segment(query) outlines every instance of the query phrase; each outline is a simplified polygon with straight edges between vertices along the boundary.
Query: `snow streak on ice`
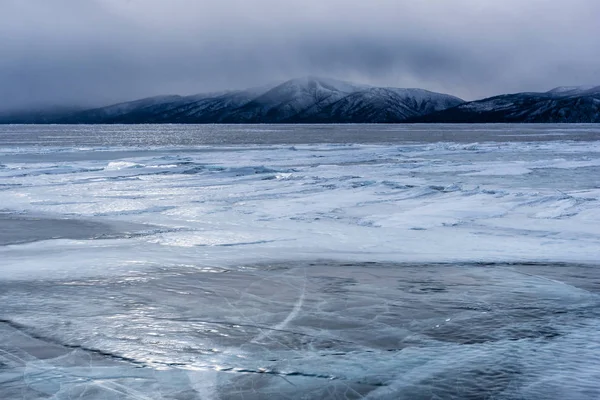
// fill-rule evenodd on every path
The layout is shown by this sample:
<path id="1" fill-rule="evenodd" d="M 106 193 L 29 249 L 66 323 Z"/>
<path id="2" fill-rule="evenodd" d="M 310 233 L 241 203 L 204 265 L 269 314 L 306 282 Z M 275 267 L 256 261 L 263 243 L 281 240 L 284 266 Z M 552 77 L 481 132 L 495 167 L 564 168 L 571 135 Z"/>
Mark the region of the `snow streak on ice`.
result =
<path id="1" fill-rule="evenodd" d="M 600 396 L 600 348 L 597 341 L 600 275 L 596 265 L 600 256 L 600 142 L 589 139 L 600 130 L 593 126 L 572 128 L 553 126 L 539 128 L 494 127 L 488 137 L 481 127 L 313 127 L 136 127 L 3 127 L 0 133 L 0 336 L 0 397 L 5 398 L 303 398 L 482 398 L 592 398 Z M 347 139 L 347 143 L 327 143 L 314 137 L 320 130 Z M 243 130 L 262 144 L 240 144 Z M 436 137 L 445 136 L 443 142 L 427 138 L 429 128 Z M 279 138 L 269 144 L 264 135 Z"/>

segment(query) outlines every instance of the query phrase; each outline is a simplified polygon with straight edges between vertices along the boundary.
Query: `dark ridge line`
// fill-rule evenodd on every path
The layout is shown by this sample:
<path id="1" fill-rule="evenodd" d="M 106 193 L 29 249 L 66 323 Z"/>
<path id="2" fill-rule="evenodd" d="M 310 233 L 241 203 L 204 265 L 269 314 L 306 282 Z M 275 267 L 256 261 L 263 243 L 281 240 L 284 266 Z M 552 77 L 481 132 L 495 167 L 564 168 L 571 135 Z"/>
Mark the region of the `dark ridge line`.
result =
<path id="1" fill-rule="evenodd" d="M 90 353 L 96 354 L 113 359 L 129 363 L 134 365 L 138 368 L 149 368 L 149 364 L 127 357 L 118 355 L 98 349 L 89 348 L 84 346 L 61 343 L 57 340 L 33 333 L 25 326 L 7 319 L 0 318 L 0 323 L 3 323 L 16 330 L 32 338 L 57 345 L 68 349 L 81 350 Z M 216 369 L 218 368 L 214 367 L 208 367 L 213 370 L 231 373 L 250 374 L 261 374 L 279 376 L 284 378 L 290 376 L 297 376 L 301 377 L 334 380 L 340 379 L 339 377 L 331 375 L 307 373 L 296 371 L 288 372 L 284 372 L 268 369 L 254 369 L 230 367 Z M 177 366 L 187 366 L 183 363 L 169 363 L 157 362 L 156 364 L 174 367 Z"/>
<path id="2" fill-rule="evenodd" d="M 339 380 L 340 378 L 332 375 L 305 373 L 297 371 L 289 372 L 281 372 L 276 370 L 258 369 L 244 369 L 232 368 L 228 371 L 227 369 L 221 369 L 221 371 L 228 372 L 242 373 L 261 374 L 271 375 L 284 377 L 291 376 L 295 376 L 313 378 L 332 380 Z"/>
<path id="3" fill-rule="evenodd" d="M 600 262 L 577 261 L 573 262 L 565 261 L 477 261 L 473 260 L 467 261 L 434 261 L 430 262 L 424 261 L 418 261 L 414 262 L 406 261 L 393 262 L 387 261 L 361 261 L 353 262 L 345 260 L 328 259 L 306 260 L 291 261 L 282 259 L 283 260 L 245 264 L 244 265 L 258 268 L 276 265 L 290 269 L 301 267 L 320 267 L 324 266 L 333 267 L 383 267 L 387 268 L 394 267 L 413 267 L 426 266 L 433 267 L 438 266 L 442 267 L 449 266 L 499 267 L 532 266 L 561 267 L 566 267 L 577 266 L 588 267 L 593 266 L 600 267 Z"/>
<path id="4" fill-rule="evenodd" d="M 79 345 L 75 345 L 63 343 L 55 339 L 49 338 L 32 332 L 31 329 L 26 326 L 7 319 L 0 318 L 0 323 L 3 323 L 16 330 L 32 338 L 63 347 L 68 349 L 79 350 L 99 355 L 113 359 L 133 364 L 141 368 L 145 368 L 149 366 L 146 363 L 127 357 L 100 350 Z"/>

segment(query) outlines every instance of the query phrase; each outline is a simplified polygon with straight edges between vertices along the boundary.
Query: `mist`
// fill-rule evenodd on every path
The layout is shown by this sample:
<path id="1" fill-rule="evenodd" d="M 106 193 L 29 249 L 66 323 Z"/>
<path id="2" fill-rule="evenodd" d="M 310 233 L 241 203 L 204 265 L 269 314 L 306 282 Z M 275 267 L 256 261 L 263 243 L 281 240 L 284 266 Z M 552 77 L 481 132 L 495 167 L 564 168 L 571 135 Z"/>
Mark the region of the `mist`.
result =
<path id="1" fill-rule="evenodd" d="M 381 0 L 369 2 L 350 0 L 307 0 L 299 4 L 270 0 L 243 1 L 147 0 L 0 0 L 0 110 L 56 106 L 96 106 L 161 94 L 188 94 L 251 87 L 307 75 L 321 76 L 381 86 L 416 87 L 452 94 L 470 100 L 498 94 L 525 91 L 545 91 L 559 85 L 600 85 L 600 47 L 596 43 L 600 33 L 600 3 L 594 0 L 573 0 L 569 2 L 550 0 L 508 0 L 500 3 L 471 0 L 431 0 L 426 2 Z"/>

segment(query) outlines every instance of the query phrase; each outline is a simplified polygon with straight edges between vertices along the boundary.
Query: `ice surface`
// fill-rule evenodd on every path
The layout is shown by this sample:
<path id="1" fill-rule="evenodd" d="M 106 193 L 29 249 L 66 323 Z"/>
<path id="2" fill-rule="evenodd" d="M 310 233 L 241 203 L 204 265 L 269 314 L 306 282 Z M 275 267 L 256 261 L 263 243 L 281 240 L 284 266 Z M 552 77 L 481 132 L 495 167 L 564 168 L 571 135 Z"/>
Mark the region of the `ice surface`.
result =
<path id="1" fill-rule="evenodd" d="M 256 126 L 0 127 L 0 398 L 112 399 L 281 398 L 409 398 L 587 399 L 600 397 L 600 345 L 597 339 L 600 281 L 600 143 L 598 126 L 350 126 Z"/>
<path id="2" fill-rule="evenodd" d="M 520 265 L 340 263 L 324 262 L 251 265 L 233 268 L 172 267 L 132 272 L 115 277 L 10 282 L 0 285 L 4 319 L 0 324 L 0 396 L 28 392 L 60 398 L 246 398 L 432 398 L 479 398 L 483 396 L 532 399 L 593 398 L 600 395 L 600 347 L 597 340 L 600 275 L 596 266 L 558 264 Z"/>

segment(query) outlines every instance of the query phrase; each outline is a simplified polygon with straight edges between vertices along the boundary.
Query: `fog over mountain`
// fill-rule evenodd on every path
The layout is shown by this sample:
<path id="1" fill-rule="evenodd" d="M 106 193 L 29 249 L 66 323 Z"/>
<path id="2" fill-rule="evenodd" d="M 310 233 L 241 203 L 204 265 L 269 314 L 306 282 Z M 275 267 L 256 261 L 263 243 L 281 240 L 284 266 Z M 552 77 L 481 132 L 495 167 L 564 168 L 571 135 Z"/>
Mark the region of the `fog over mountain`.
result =
<path id="1" fill-rule="evenodd" d="M 92 108 L 140 98 L 169 94 L 189 95 L 258 86 L 268 82 L 274 85 L 301 76 L 323 76 L 380 87 L 421 88 L 473 100 L 505 93 L 542 92 L 558 85 L 597 85 L 600 81 L 600 47 L 596 45 L 600 30 L 600 3 L 594 0 L 508 0 L 501 2 L 470 0 L 416 2 L 407 0 L 377 0 L 370 2 L 354 0 L 309 0 L 294 3 L 271 0 L 204 0 L 127 0 L 1 0 L 0 8 L 0 110 L 63 107 Z"/>
<path id="2" fill-rule="evenodd" d="M 417 89 L 382 88 L 317 77 L 305 77 L 290 80 L 278 85 L 269 85 L 250 89 L 182 96 L 174 95 L 153 97 L 87 110 L 51 110 L 47 112 L 28 112 L 0 114 L 0 123 L 126 124 L 137 123 L 396 123 L 459 105 L 465 102 L 454 96 Z"/>
<path id="3" fill-rule="evenodd" d="M 377 87 L 318 77 L 304 77 L 287 81 L 277 85 L 267 85 L 248 89 L 197 94 L 188 96 L 172 95 L 157 96 L 91 109 L 52 108 L 45 110 L 0 113 L 0 123 L 105 124 L 171 123 L 188 124 L 199 124 L 316 123 L 555 123 L 600 123 L 600 86 L 558 87 L 546 92 L 528 92 L 502 95 L 470 102 L 466 102 L 455 96 L 414 88 Z"/>

